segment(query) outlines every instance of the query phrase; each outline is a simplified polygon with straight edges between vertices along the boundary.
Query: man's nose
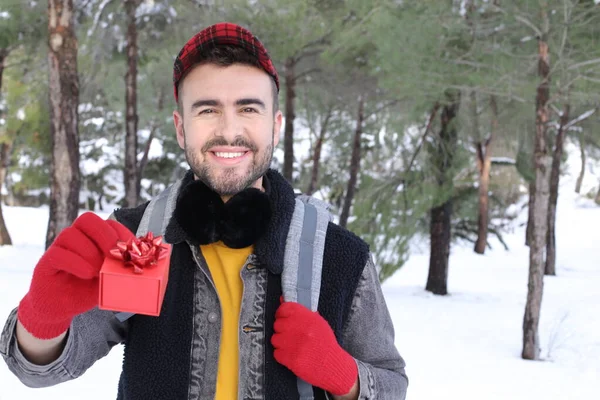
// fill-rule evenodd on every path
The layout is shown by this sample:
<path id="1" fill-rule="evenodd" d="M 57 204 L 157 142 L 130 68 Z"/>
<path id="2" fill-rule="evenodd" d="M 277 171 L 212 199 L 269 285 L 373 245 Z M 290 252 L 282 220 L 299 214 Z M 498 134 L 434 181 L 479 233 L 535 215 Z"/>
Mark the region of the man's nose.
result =
<path id="1" fill-rule="evenodd" d="M 240 122 L 239 118 L 235 112 L 229 111 L 224 111 L 221 116 L 219 127 L 217 135 L 222 137 L 226 139 L 229 143 L 233 143 L 234 139 L 242 134 L 242 126 Z"/>

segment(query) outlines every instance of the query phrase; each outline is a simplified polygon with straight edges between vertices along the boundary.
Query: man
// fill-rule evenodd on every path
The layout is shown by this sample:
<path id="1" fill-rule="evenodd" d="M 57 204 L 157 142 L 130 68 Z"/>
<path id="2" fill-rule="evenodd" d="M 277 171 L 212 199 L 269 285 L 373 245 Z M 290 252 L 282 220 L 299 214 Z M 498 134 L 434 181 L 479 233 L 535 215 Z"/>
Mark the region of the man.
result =
<path id="1" fill-rule="evenodd" d="M 85 213 L 59 235 L 35 268 L 30 289 L 7 321 L 0 343 L 0 350 L 11 371 L 27 386 L 44 387 L 79 377 L 118 342 L 126 345 L 118 398 L 123 400 L 150 399 L 253 399 L 282 400 L 299 398 L 299 380 L 309 384 L 315 399 L 355 399 L 404 400 L 407 386 L 404 364 L 394 345 L 394 331 L 367 245 L 354 235 L 332 223 L 327 226 L 318 312 L 284 299 L 281 281 L 285 243 L 295 203 L 294 191 L 281 175 L 269 168 L 274 148 L 278 143 L 282 117 L 278 105 L 279 77 L 263 45 L 248 31 L 236 25 L 221 22 L 198 33 L 182 49 L 174 64 L 174 90 L 177 109 L 173 114 L 178 143 L 184 151 L 190 170 L 183 179 L 164 237 L 173 246 L 167 290 L 159 317 L 136 315 L 121 323 L 112 312 L 98 309 L 98 273 L 105 257 L 118 240 L 129 240 L 137 230 L 148 203 L 133 209 L 118 209 L 107 222 L 90 213 Z"/>

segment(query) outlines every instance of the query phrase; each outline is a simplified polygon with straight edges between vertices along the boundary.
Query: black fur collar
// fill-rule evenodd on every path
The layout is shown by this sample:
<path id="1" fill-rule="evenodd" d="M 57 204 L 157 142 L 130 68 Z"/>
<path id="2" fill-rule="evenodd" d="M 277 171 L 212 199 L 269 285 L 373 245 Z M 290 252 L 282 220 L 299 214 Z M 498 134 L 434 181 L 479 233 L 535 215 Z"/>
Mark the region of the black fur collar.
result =
<path id="1" fill-rule="evenodd" d="M 186 241 L 193 245 L 206 244 L 221 240 L 229 247 L 240 248 L 254 244 L 257 257 L 272 273 L 280 274 L 282 270 L 287 235 L 295 205 L 294 191 L 287 181 L 275 170 L 270 169 L 263 178 L 264 193 L 257 189 L 248 189 L 235 196 L 224 204 L 219 196 L 202 183 L 194 180 L 192 171 L 188 171 L 184 177 L 174 213 L 165 233 L 165 241 L 175 244 Z"/>

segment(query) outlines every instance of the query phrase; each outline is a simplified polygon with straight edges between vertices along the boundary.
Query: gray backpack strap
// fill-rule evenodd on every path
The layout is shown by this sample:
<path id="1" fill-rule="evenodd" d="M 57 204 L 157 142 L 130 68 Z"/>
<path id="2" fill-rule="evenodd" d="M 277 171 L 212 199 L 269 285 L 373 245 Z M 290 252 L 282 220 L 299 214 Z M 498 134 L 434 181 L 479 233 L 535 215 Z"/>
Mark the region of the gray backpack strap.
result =
<path id="1" fill-rule="evenodd" d="M 282 288 L 285 301 L 298 302 L 313 311 L 317 311 L 318 307 L 321 284 L 321 277 L 327 227 L 330 220 L 330 212 L 321 204 L 313 204 L 305 197 L 297 197 L 295 207 L 287 238 L 284 259 L 284 268 L 282 274 Z M 313 389 L 310 384 L 298 378 L 297 386 L 301 400 L 313 400 Z"/>
<path id="2" fill-rule="evenodd" d="M 136 237 L 145 236 L 148 232 L 152 232 L 156 236 L 160 236 L 164 235 L 165 231 L 175 207 L 177 198 L 182 180 L 178 180 L 177 182 L 167 188 L 161 193 L 150 201 L 144 212 L 136 233 Z M 122 323 L 134 315 L 133 313 L 123 312 L 118 312 L 114 315 Z"/>
<path id="3" fill-rule="evenodd" d="M 152 232 L 156 236 L 161 236 L 163 235 L 170 220 L 175 207 L 177 198 L 182 181 L 180 179 L 172 185 L 168 187 L 156 197 L 150 201 L 144 212 L 136 233 L 136 237 L 145 236 L 148 232 Z"/>
<path id="4" fill-rule="evenodd" d="M 332 208 L 331 204 L 305 194 L 300 194 L 295 197 L 300 200 L 304 203 L 314 205 L 317 209 L 321 209 L 322 213 L 327 213 L 327 217 L 329 221 L 333 221 L 333 216 L 331 212 L 331 208 Z"/>

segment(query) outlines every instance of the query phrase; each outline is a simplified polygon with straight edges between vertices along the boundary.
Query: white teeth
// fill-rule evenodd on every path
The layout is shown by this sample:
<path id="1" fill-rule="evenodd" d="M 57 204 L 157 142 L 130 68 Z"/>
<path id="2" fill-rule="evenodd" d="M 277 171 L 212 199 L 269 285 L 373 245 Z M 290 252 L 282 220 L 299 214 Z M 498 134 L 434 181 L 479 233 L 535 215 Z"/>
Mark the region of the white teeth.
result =
<path id="1" fill-rule="evenodd" d="M 234 153 L 228 152 L 215 152 L 215 155 L 220 158 L 235 158 L 243 156 L 245 154 L 242 152 L 238 152 Z"/>

